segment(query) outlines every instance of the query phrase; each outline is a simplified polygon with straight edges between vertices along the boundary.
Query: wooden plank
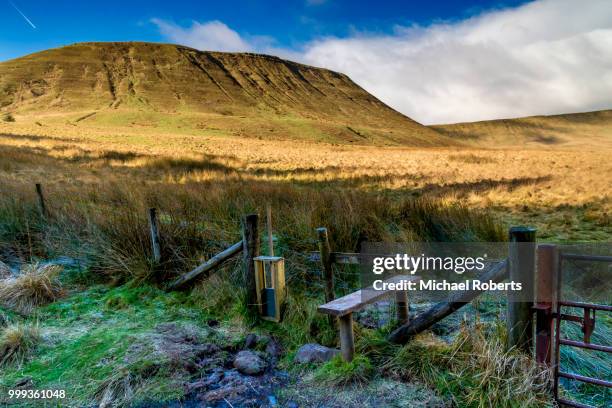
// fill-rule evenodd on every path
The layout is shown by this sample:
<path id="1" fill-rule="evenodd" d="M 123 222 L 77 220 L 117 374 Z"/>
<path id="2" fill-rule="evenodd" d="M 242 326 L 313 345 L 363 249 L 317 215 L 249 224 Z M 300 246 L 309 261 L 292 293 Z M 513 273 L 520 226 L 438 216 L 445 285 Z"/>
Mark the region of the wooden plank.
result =
<path id="1" fill-rule="evenodd" d="M 357 265 L 361 264 L 366 263 L 370 260 L 375 257 L 394 257 L 398 254 L 375 254 L 359 253 L 337 252 L 330 252 L 329 256 L 331 263 L 342 264 L 348 264 Z M 320 252 L 311 252 L 309 256 L 308 260 L 312 262 L 320 262 L 321 260 Z"/>
<path id="2" fill-rule="evenodd" d="M 427 329 L 437 322 L 461 308 L 483 292 L 479 290 L 471 290 L 469 291 L 459 291 L 454 293 L 448 301 L 438 303 L 428 310 L 420 314 L 408 323 L 403 325 L 390 334 L 389 341 L 396 343 L 405 343 L 410 337 Z M 497 282 L 504 280 L 508 276 L 507 265 L 507 261 L 505 260 L 494 264 L 490 269 L 478 277 L 479 280 L 486 281 L 490 280 Z"/>
<path id="3" fill-rule="evenodd" d="M 327 303 L 318 307 L 319 312 L 336 316 L 343 316 L 358 310 L 364 306 L 375 302 L 391 294 L 393 291 L 388 290 L 384 291 L 379 291 L 367 288 L 367 289 L 359 290 L 350 294 Z M 422 279 L 418 276 L 410 275 L 397 275 L 385 281 L 387 283 L 398 283 L 403 280 L 416 282 Z"/>
<path id="4" fill-rule="evenodd" d="M 185 286 L 193 281 L 205 273 L 221 265 L 222 263 L 241 252 L 243 248 L 243 242 L 239 241 L 230 247 L 216 255 L 204 263 L 200 265 L 188 273 L 178 278 L 168 286 L 168 290 L 176 290 Z"/>

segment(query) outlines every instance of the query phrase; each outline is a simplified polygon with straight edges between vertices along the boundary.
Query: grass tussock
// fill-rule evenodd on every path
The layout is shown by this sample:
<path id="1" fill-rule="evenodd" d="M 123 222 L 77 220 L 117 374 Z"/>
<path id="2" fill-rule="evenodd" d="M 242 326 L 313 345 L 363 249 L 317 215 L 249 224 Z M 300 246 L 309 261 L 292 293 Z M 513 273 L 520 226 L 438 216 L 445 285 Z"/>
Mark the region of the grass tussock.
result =
<path id="1" fill-rule="evenodd" d="M 356 355 L 351 362 L 344 361 L 340 355 L 338 355 L 317 369 L 314 375 L 314 380 L 321 384 L 333 386 L 346 386 L 352 384 L 365 384 L 371 378 L 374 373 L 374 369 L 369 359 L 362 355 Z"/>
<path id="2" fill-rule="evenodd" d="M 32 325 L 16 324 L 12 324 L 0 330 L 0 367 L 6 367 L 10 365 L 20 365 L 29 357 L 36 348 L 40 342 L 40 336 L 38 328 Z"/>
<path id="3" fill-rule="evenodd" d="M 115 373 L 102 383 L 96 391 L 94 396 L 97 401 L 100 408 L 106 408 L 127 406 L 134 401 L 134 390 L 137 386 L 135 377 L 128 371 Z"/>
<path id="4" fill-rule="evenodd" d="M 0 261 L 0 280 L 8 278 L 11 276 L 12 276 L 12 272 L 10 268 L 4 262 Z"/>
<path id="5" fill-rule="evenodd" d="M 406 345 L 394 351 L 384 364 L 384 369 L 388 374 L 401 378 L 422 380 L 452 398 L 455 404 L 462 407 L 540 407 L 550 405 L 550 378 L 548 370 L 537 365 L 530 357 L 513 350 L 506 351 L 502 329 L 497 327 L 491 328 L 477 322 L 474 326 L 464 325 L 452 344 L 446 344 L 428 334 L 422 335 Z"/>
<path id="6" fill-rule="evenodd" d="M 63 294 L 63 289 L 58 277 L 63 267 L 56 265 L 48 265 L 32 264 L 24 267 L 18 276 L 6 279 L 0 282 L 0 302 L 5 306 L 21 314 L 26 315 L 30 314 L 38 307 L 53 302 Z"/>

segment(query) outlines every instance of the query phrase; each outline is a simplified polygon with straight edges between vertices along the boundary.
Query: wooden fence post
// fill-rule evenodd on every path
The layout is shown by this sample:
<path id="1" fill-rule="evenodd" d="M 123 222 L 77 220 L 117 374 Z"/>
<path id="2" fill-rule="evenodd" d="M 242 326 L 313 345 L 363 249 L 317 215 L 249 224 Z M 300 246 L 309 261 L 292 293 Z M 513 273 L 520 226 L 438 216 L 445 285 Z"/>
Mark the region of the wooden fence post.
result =
<path id="1" fill-rule="evenodd" d="M 322 227 L 317 229 L 318 240 L 321 263 L 323 271 L 323 276 L 325 283 L 325 299 L 326 303 L 331 302 L 335 297 L 334 292 L 333 269 L 332 271 L 331 253 L 327 229 Z"/>
<path id="2" fill-rule="evenodd" d="M 274 256 L 274 247 L 272 231 L 272 211 L 271 206 L 269 203 L 267 206 L 267 212 L 266 223 L 268 239 L 268 255 L 270 256 Z"/>
<path id="3" fill-rule="evenodd" d="M 396 291 L 396 299 L 397 319 L 400 324 L 405 324 L 409 322 L 409 309 L 408 296 L 407 291 L 404 290 L 400 291 Z"/>
<path id="4" fill-rule="evenodd" d="M 533 338 L 533 307 L 534 288 L 536 240 L 536 229 L 529 227 L 512 227 L 509 232 L 509 256 L 508 260 L 509 280 L 522 283 L 522 290 L 518 293 L 508 290 L 508 310 L 507 314 L 508 348 L 516 347 L 524 352 L 531 353 Z"/>
<path id="5" fill-rule="evenodd" d="M 353 361 L 355 347 L 354 343 L 353 324 L 352 313 L 349 313 L 339 317 L 339 327 L 340 335 L 341 351 L 344 361 L 349 362 Z"/>
<path id="6" fill-rule="evenodd" d="M 47 218 L 48 216 L 48 211 L 46 205 L 42 188 L 42 186 L 40 183 L 36 183 L 35 188 L 36 186 L 36 191 L 39 201 L 40 213 L 43 218 Z"/>
<path id="7" fill-rule="evenodd" d="M 149 208 L 148 213 L 148 220 L 149 222 L 151 239 L 153 255 L 153 259 L 155 264 L 159 263 L 161 259 L 161 255 L 160 238 L 156 210 L 155 208 Z"/>
<path id="8" fill-rule="evenodd" d="M 260 252 L 259 223 L 259 218 L 258 214 L 249 214 L 244 217 L 242 221 L 242 233 L 243 255 L 243 279 L 247 292 L 247 306 L 254 312 L 258 311 L 254 263 L 253 258 L 259 256 Z"/>
<path id="9" fill-rule="evenodd" d="M 555 297 L 555 290 L 559 268 L 558 265 L 559 259 L 557 246 L 550 244 L 540 244 L 537 249 L 537 260 L 536 287 L 537 291 L 536 300 L 536 362 L 551 366 L 552 346 L 553 322 L 552 314 Z"/>

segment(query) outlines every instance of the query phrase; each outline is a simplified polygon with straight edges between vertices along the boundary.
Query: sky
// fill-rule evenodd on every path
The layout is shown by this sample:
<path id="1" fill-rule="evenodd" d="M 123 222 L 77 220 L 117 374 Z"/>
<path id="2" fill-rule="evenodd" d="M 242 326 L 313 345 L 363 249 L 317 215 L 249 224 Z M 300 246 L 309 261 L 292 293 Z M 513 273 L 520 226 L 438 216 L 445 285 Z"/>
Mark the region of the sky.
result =
<path id="1" fill-rule="evenodd" d="M 49 48 L 85 41 L 143 41 L 179 43 L 203 50 L 262 52 L 346 73 L 361 86 L 397 110 L 425 124 L 444 123 L 594 110 L 612 108 L 612 0 L 509 0 L 361 1 L 355 0 L 213 1 L 54 1 L 0 0 L 0 62 Z"/>

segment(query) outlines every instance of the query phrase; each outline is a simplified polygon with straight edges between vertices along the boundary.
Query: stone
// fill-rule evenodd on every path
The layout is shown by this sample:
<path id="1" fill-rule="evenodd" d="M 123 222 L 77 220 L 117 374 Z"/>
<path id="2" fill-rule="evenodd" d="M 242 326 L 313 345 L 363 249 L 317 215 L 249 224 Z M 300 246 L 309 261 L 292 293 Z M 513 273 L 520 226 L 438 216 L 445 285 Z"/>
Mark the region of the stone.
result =
<path id="1" fill-rule="evenodd" d="M 263 373 L 266 367 L 265 361 L 255 353 L 251 351 L 245 350 L 238 353 L 235 358 L 233 364 L 236 369 L 241 373 L 247 375 L 258 375 Z"/>
<path id="2" fill-rule="evenodd" d="M 276 359 L 280 357 L 283 351 L 283 349 L 281 345 L 276 339 L 272 338 L 268 341 L 268 342 L 265 349 L 266 354 L 268 354 L 272 359 Z"/>
<path id="3" fill-rule="evenodd" d="M 20 389 L 24 389 L 31 388 L 34 384 L 32 377 L 25 377 L 18 379 L 15 384 L 14 387 Z"/>
<path id="4" fill-rule="evenodd" d="M 337 349 L 330 348 L 314 343 L 302 345 L 297 352 L 295 357 L 295 361 L 300 364 L 318 362 L 327 362 L 340 353 L 341 352 Z"/>
<path id="5" fill-rule="evenodd" d="M 248 349 L 252 349 L 256 347 L 258 339 L 258 337 L 256 334 L 252 333 L 248 335 L 247 334 L 245 341 L 245 348 Z"/>

